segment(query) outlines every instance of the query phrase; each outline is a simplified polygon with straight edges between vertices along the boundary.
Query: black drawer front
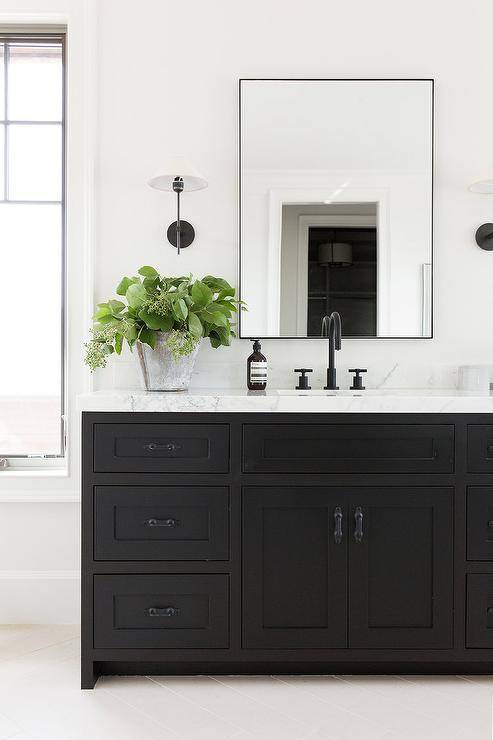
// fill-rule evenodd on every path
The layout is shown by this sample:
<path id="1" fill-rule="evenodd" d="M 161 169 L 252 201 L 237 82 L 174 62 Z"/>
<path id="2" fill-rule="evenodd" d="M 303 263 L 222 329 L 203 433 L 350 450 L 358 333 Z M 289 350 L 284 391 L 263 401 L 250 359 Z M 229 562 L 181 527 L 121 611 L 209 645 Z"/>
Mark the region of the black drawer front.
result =
<path id="1" fill-rule="evenodd" d="M 469 472 L 488 473 L 493 473 L 493 425 L 468 425 L 468 451 L 467 455 Z"/>
<path id="2" fill-rule="evenodd" d="M 96 486 L 94 492 L 95 508 L 95 525 L 94 540 L 95 560 L 227 560 L 229 556 L 229 491 L 227 487 L 165 487 Z"/>
<path id="3" fill-rule="evenodd" d="M 466 647 L 471 648 L 493 648 L 493 574 L 474 574 L 467 576 L 467 617 L 466 640 Z"/>
<path id="4" fill-rule="evenodd" d="M 436 473 L 454 472 L 454 425 L 445 425 L 323 424 L 264 425 L 258 424 L 245 424 L 243 428 L 243 471 L 249 473 L 265 472 L 280 473 Z"/>
<path id="5" fill-rule="evenodd" d="M 206 575 L 94 575 L 94 648 L 227 648 L 229 644 L 229 576 L 224 574 Z"/>
<path id="6" fill-rule="evenodd" d="M 467 495 L 467 560 L 493 561 L 493 487 L 469 487 Z"/>
<path id="7" fill-rule="evenodd" d="M 184 472 L 213 473 L 226 473 L 229 469 L 229 426 L 225 424 L 131 424 L 94 424 L 94 472 L 130 472 L 179 473 Z"/>

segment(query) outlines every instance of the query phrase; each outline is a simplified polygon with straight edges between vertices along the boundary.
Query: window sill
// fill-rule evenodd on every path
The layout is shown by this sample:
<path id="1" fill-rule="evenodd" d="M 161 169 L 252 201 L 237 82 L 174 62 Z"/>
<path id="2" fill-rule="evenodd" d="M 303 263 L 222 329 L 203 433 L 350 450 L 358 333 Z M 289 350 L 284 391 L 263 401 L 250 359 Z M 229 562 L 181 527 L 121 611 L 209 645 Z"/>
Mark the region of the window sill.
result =
<path id="1" fill-rule="evenodd" d="M 5 478 L 65 478 L 69 476 L 68 467 L 58 468 L 23 468 L 25 469 L 10 467 L 5 469 L 0 470 L 0 481 Z"/>
<path id="2" fill-rule="evenodd" d="M 0 491 L 0 504 L 37 503 L 80 503 L 80 492 L 77 490 L 64 490 L 56 491 L 48 489 L 46 490 L 32 490 L 24 488 L 20 489 L 11 487 Z"/>

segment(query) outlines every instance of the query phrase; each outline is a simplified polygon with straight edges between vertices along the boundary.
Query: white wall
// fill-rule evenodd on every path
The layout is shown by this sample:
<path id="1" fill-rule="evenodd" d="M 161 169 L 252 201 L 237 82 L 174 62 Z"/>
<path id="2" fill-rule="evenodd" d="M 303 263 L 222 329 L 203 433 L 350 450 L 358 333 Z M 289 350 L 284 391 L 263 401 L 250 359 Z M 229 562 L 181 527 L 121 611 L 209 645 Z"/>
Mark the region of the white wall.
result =
<path id="1" fill-rule="evenodd" d="M 453 368 L 462 363 L 490 363 L 493 356 L 493 255 L 476 248 L 473 237 L 477 225 L 493 219 L 493 197 L 469 194 L 468 183 L 492 175 L 491 121 L 493 117 L 493 99 L 491 95 L 490 30 L 493 20 L 491 0 L 472 0 L 468 3 L 415 0 L 404 5 L 393 0 L 354 0 L 350 3 L 280 0 L 189 0 L 184 4 L 171 0 L 98 0 L 100 43 L 98 66 L 98 117 L 96 293 L 100 299 L 113 290 L 122 273 L 131 272 L 144 262 L 168 272 L 218 273 L 236 282 L 237 246 L 237 77 L 254 77 L 436 77 L 436 212 L 435 229 L 436 265 L 435 340 L 347 340 L 338 358 L 342 386 L 347 367 L 368 366 L 367 386 L 380 384 L 397 363 L 400 367 L 388 382 L 412 386 L 432 382 L 453 382 Z M 6 511 L 9 504 L 0 504 L 0 542 L 8 536 L 12 546 L 0 553 L 0 569 L 9 574 L 18 568 L 27 584 L 30 571 L 52 572 L 52 582 L 65 583 L 60 572 L 76 568 L 78 529 L 76 503 L 22 504 Z M 163 240 L 163 230 L 175 216 L 172 196 L 150 190 L 145 182 L 167 152 L 187 154 L 210 181 L 209 189 L 183 197 L 183 215 L 197 227 L 197 241 L 178 258 Z M 317 370 L 311 385 L 320 387 L 326 359 L 325 346 L 318 340 L 268 341 L 263 348 L 273 367 L 272 385 L 292 386 L 299 361 Z M 194 384 L 243 385 L 249 344 L 239 340 L 231 349 L 201 350 Z M 0 602 L 12 604 L 8 619 L 25 619 L 22 591 L 0 576 Z M 130 365 L 116 363 L 96 379 L 99 386 L 131 377 Z M 48 1 L 0 0 L 0 9 L 16 11 L 46 6 Z M 75 587 L 56 610 L 60 621 L 73 619 Z M 38 594 L 31 600 L 32 620 L 47 618 Z M 60 524 L 42 542 L 31 535 L 39 528 L 47 528 L 51 518 Z M 63 480 L 52 485 L 53 496 L 66 496 Z M 73 349 L 74 364 L 80 360 Z M 19 598 L 18 610 L 11 600 Z M 8 481 L 1 482 L 8 494 Z"/>
<path id="2" fill-rule="evenodd" d="M 435 225 L 436 267 L 435 340 L 347 340 L 338 358 L 342 379 L 346 368 L 362 364 L 369 369 L 367 386 L 378 384 L 398 362 L 403 374 L 394 374 L 396 384 L 424 384 L 432 367 L 435 381 L 442 374 L 453 383 L 452 369 L 461 363 L 490 362 L 493 313 L 489 307 L 493 276 L 492 256 L 476 248 L 473 237 L 476 227 L 493 216 L 493 198 L 468 193 L 468 183 L 491 174 L 493 167 L 490 125 L 493 101 L 485 92 L 490 88 L 488 27 L 493 18 L 493 6 L 486 0 L 477 0 L 466 7 L 460 2 L 434 3 L 418 0 L 405 6 L 386 0 L 328 3 L 324 0 L 309 0 L 302 4 L 280 0 L 264 0 L 173 3 L 151 0 L 139 3 L 138 11 L 145 37 L 139 42 L 133 4 L 104 0 L 100 3 L 103 46 L 100 59 L 101 153 L 96 289 L 99 298 L 113 289 L 121 274 L 145 260 L 168 272 L 192 270 L 196 274 L 216 271 L 236 281 L 237 251 L 237 77 L 387 77 L 432 77 L 436 78 Z M 197 227 L 197 241 L 178 258 L 162 239 L 163 229 L 173 217 L 173 197 L 147 189 L 146 180 L 163 154 L 169 151 L 188 154 L 209 180 L 209 188 L 183 198 L 183 211 Z M 301 359 L 318 370 L 312 384 L 321 384 L 326 351 L 319 340 L 291 342 L 273 339 L 263 344 L 273 368 L 273 384 L 292 385 L 292 370 Z M 238 341 L 230 350 L 201 350 L 194 384 L 243 384 L 247 341 Z M 96 381 L 105 386 L 131 378 L 123 364 Z M 182 35 L 175 30 L 187 28 L 185 48 Z"/>

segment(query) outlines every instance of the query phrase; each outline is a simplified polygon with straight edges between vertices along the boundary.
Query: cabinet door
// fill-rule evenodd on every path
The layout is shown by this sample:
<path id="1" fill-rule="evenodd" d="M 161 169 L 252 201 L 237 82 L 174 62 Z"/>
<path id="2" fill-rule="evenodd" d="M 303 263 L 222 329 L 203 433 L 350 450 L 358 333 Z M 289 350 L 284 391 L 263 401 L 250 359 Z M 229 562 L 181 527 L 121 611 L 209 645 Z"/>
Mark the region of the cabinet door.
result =
<path id="1" fill-rule="evenodd" d="M 327 493 L 327 489 L 311 487 L 244 487 L 243 492 L 243 549 L 244 553 L 243 594 L 243 647 L 261 649 L 345 647 L 347 643 L 346 630 L 347 519 L 344 504 L 344 497 Z"/>
<path id="2" fill-rule="evenodd" d="M 420 488 L 352 489 L 349 513 L 351 530 L 349 537 L 349 646 L 353 648 L 450 648 L 452 643 L 453 609 L 453 524 L 452 512 L 453 488 Z"/>

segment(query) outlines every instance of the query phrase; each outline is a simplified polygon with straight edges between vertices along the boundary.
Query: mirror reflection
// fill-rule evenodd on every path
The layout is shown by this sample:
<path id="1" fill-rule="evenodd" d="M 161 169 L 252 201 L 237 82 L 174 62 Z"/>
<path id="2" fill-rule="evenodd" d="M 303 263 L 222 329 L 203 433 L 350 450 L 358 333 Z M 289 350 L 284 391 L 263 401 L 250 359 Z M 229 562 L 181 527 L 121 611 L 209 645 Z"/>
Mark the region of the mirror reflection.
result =
<path id="1" fill-rule="evenodd" d="M 341 314 L 343 337 L 431 337 L 432 314 L 432 82 L 428 80 L 314 80 L 242 80 L 241 85 L 241 294 L 250 309 L 241 316 L 241 337 L 321 337 L 323 318 L 335 310 Z"/>

